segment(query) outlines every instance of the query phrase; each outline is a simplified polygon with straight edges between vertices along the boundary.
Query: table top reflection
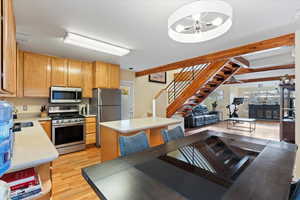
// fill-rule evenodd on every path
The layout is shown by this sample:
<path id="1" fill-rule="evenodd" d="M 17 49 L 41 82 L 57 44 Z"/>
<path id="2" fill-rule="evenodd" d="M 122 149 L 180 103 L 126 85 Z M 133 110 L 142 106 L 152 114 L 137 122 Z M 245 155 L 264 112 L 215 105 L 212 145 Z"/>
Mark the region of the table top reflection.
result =
<path id="1" fill-rule="evenodd" d="M 192 135 L 128 156 L 88 167 L 83 169 L 82 173 L 84 177 L 101 199 L 128 199 L 132 200 L 139 199 L 206 199 L 215 200 L 224 199 L 228 200 L 241 199 L 245 200 L 250 199 L 288 199 L 289 186 L 292 174 L 296 151 L 296 145 L 268 140 L 264 140 L 212 131 L 205 131 Z M 269 188 L 275 192 L 267 191 L 266 184 Z M 282 163 L 285 163 L 284 168 Z"/>

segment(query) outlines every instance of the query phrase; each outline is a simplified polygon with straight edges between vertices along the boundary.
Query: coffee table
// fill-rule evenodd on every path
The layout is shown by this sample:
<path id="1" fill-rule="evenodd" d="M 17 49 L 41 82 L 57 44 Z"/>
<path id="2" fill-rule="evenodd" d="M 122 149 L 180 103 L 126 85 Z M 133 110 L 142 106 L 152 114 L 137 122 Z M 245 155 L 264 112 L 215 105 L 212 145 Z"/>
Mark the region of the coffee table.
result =
<path id="1" fill-rule="evenodd" d="M 229 118 L 227 121 L 227 129 L 238 129 L 235 127 L 239 127 L 235 125 L 238 124 L 242 122 L 243 123 L 247 123 L 250 125 L 244 128 L 249 128 L 249 132 L 251 133 L 251 132 L 255 131 L 256 127 L 256 119 L 252 118 Z"/>

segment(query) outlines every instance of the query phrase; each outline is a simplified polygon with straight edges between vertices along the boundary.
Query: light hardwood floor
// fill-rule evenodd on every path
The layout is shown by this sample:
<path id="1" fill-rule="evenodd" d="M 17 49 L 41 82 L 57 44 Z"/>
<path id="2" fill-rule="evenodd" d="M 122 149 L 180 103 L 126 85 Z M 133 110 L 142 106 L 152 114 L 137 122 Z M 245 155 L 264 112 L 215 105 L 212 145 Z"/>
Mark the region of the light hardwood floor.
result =
<path id="1" fill-rule="evenodd" d="M 94 146 L 90 146 L 84 151 L 72 153 L 65 155 L 61 156 L 56 160 L 54 161 L 52 166 L 53 168 L 52 174 L 53 184 L 53 193 L 52 200 L 95 200 L 99 199 L 84 179 L 81 174 L 81 168 L 83 168 L 95 164 L 100 163 L 101 159 L 101 149 L 97 148 Z M 226 128 L 226 124 L 227 123 L 223 122 L 202 128 L 188 130 L 186 134 L 189 135 L 207 129 L 248 136 L 268 139 L 279 140 L 279 122 L 267 122 L 257 121 L 257 128 L 255 132 L 251 133 L 245 131 L 229 130 Z"/>
<path id="2" fill-rule="evenodd" d="M 100 148 L 96 148 L 95 146 L 89 146 L 86 150 L 65 155 L 60 156 L 59 158 L 52 163 L 52 177 L 53 185 L 52 196 L 52 200 L 95 200 L 99 199 L 97 196 L 82 176 L 81 173 L 81 168 L 83 168 L 95 164 L 100 163 L 101 159 Z"/>
<path id="3" fill-rule="evenodd" d="M 223 121 L 225 122 L 219 122 L 219 123 L 203 127 L 204 128 L 195 128 L 187 130 L 186 131 L 186 135 L 190 135 L 204 130 L 213 130 L 218 131 L 235 134 L 258 138 L 276 140 L 278 141 L 280 137 L 279 136 L 280 125 L 279 122 L 273 121 L 257 121 L 256 128 L 255 132 L 249 133 L 249 132 L 247 128 L 240 128 L 241 127 L 246 127 L 249 125 L 246 123 L 238 125 L 241 126 L 238 128 L 241 130 L 237 130 L 227 129 L 227 122 Z"/>

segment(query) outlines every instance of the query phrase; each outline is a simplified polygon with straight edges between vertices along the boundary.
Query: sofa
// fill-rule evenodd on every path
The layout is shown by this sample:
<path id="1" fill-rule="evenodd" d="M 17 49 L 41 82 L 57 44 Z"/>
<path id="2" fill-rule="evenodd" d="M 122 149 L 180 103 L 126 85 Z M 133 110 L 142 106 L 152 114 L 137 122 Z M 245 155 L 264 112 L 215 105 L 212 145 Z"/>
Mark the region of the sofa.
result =
<path id="1" fill-rule="evenodd" d="M 209 112 L 207 106 L 202 104 L 200 104 L 196 106 L 185 116 L 184 120 L 185 124 L 185 128 L 192 128 L 199 127 L 207 125 L 212 124 L 219 122 L 219 116 L 217 112 L 215 111 Z"/>

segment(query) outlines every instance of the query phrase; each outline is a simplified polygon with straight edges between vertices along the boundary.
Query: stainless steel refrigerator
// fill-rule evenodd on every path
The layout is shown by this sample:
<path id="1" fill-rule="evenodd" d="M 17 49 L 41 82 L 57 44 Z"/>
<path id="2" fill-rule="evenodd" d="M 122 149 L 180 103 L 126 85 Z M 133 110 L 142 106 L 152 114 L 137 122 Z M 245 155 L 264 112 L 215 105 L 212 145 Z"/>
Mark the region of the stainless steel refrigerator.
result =
<path id="1" fill-rule="evenodd" d="M 90 113 L 96 115 L 97 123 L 96 128 L 97 126 L 96 143 L 97 147 L 101 146 L 100 136 L 101 132 L 100 131 L 100 127 L 99 123 L 102 122 L 121 120 L 121 90 L 117 89 L 105 89 L 95 88 L 97 89 L 93 89 L 93 97 L 91 100 Z"/>

